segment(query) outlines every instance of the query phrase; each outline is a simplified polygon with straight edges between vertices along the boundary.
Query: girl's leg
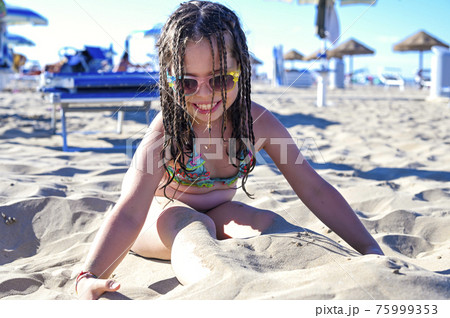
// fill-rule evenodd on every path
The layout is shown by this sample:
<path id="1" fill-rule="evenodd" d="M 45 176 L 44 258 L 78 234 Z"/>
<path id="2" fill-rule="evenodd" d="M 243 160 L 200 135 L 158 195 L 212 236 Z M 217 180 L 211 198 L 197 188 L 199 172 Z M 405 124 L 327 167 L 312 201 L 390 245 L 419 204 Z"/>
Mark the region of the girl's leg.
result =
<path id="1" fill-rule="evenodd" d="M 184 285 L 196 282 L 204 278 L 210 274 L 212 269 L 205 266 L 204 259 L 210 255 L 216 254 L 219 250 L 216 239 L 216 230 L 213 220 L 205 214 L 198 212 L 185 204 L 178 201 L 170 202 L 167 198 L 155 197 L 144 225 L 139 236 L 131 249 L 136 253 L 142 256 L 147 257 L 171 260 L 173 270 L 178 280 Z"/>
<path id="2" fill-rule="evenodd" d="M 208 276 L 213 269 L 205 267 L 203 260 L 209 255 L 216 254 L 219 249 L 216 239 L 215 226 L 213 220 L 205 214 L 201 213 L 178 201 L 171 202 L 165 198 L 155 197 L 143 228 L 140 234 L 131 249 L 136 253 L 145 257 L 171 260 L 172 267 L 177 278 L 183 285 L 196 282 Z"/>
<path id="3" fill-rule="evenodd" d="M 205 234 L 210 237 L 216 238 L 215 227 L 213 220 L 203 213 L 198 212 L 180 201 L 175 200 L 171 202 L 167 198 L 155 197 L 153 201 L 144 225 L 137 239 L 130 250 L 144 257 L 170 260 L 171 256 L 172 246 L 175 238 L 179 231 L 191 223 L 199 223 L 205 230 Z"/>
<path id="4" fill-rule="evenodd" d="M 227 262 L 228 257 L 224 256 L 221 244 L 216 238 L 223 239 L 232 237 L 239 238 L 249 237 L 265 233 L 299 231 L 299 228 L 285 221 L 282 217 L 275 213 L 267 210 L 258 209 L 239 202 L 226 202 L 204 214 L 196 211 L 179 201 L 167 204 L 167 198 L 156 197 L 150 209 L 149 214 L 140 235 L 131 249 L 138 254 L 145 257 L 164 259 L 171 259 L 172 266 L 178 280 L 184 285 L 196 282 L 208 276 L 214 269 L 216 275 L 222 275 L 236 264 Z"/>

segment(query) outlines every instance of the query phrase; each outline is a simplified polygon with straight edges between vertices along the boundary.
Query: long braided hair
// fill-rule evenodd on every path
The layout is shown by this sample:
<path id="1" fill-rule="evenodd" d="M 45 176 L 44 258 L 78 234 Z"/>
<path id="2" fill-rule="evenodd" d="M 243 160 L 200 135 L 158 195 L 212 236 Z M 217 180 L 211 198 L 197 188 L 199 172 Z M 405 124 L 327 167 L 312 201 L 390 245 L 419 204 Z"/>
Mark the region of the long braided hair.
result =
<path id="1" fill-rule="evenodd" d="M 214 57 L 213 41 L 216 41 L 221 74 L 227 74 L 227 46 L 240 67 L 240 77 L 238 83 L 238 95 L 230 108 L 226 112 L 226 90 L 223 86 L 221 92 L 224 110 L 222 120 L 222 140 L 225 132 L 228 117 L 232 124 L 232 131 L 231 138 L 236 141 L 236 147 L 235 158 L 240 161 L 245 160 L 246 165 L 241 185 L 245 193 L 251 197 L 245 188 L 245 184 L 256 163 L 255 156 L 252 160 L 248 160 L 249 151 L 248 147 L 254 148 L 255 138 L 253 132 L 253 120 L 251 114 L 250 84 L 251 70 L 249 54 L 245 35 L 242 29 L 238 18 L 234 12 L 221 4 L 205 1 L 190 1 L 181 4 L 178 8 L 168 19 L 163 28 L 157 44 L 159 51 L 160 79 L 160 94 L 165 140 L 161 154 L 163 158 L 171 157 L 174 165 L 186 172 L 186 157 L 193 153 L 195 133 L 192 127 L 193 120 L 186 110 L 186 103 L 183 84 L 184 74 L 184 60 L 185 52 L 188 41 L 198 41 L 206 38 L 210 44 L 212 54 Z M 175 90 L 170 87 L 167 76 L 168 73 L 182 80 Z M 174 176 L 169 174 L 166 183 L 162 187 L 166 196 L 166 188 L 172 181 Z M 168 172 L 166 161 L 164 160 L 164 168 Z M 212 72 L 214 74 L 215 66 L 213 61 Z M 231 38 L 231 41 L 226 42 L 226 37 Z"/>

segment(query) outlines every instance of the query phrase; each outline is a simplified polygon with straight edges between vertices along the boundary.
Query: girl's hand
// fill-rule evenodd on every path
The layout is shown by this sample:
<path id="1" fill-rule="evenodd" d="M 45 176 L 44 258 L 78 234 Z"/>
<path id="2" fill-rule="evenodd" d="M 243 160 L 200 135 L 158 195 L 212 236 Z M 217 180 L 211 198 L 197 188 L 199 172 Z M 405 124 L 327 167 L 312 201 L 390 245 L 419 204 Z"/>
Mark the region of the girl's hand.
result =
<path id="1" fill-rule="evenodd" d="M 77 289 L 78 293 L 78 298 L 81 300 L 97 300 L 103 293 L 108 292 L 115 292 L 120 288 L 120 284 L 110 279 L 99 279 L 91 277 L 82 278 L 78 283 Z"/>

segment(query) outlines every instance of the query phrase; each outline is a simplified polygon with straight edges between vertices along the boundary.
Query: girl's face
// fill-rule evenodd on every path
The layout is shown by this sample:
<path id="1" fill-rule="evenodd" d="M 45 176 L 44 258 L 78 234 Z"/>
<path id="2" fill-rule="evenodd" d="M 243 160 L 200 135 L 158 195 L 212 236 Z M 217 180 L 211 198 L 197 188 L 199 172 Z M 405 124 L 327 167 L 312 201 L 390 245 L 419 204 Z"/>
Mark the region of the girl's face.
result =
<path id="1" fill-rule="evenodd" d="M 209 85 L 208 78 L 212 75 L 221 75 L 219 57 L 217 51 L 217 45 L 213 39 L 215 73 L 211 75 L 211 71 L 213 63 L 210 44 L 207 39 L 203 39 L 199 42 L 189 41 L 185 51 L 185 76 L 190 76 L 197 77 L 198 89 L 193 95 L 186 96 L 187 109 L 190 115 L 194 118 L 197 123 L 204 124 L 212 123 L 218 119 L 222 118 L 223 110 L 223 104 L 222 95 L 220 91 L 213 92 Z M 229 109 L 235 100 L 238 94 L 238 86 L 236 82 L 233 88 L 227 91 L 227 97 L 225 109 Z M 231 52 L 227 49 L 227 72 L 239 72 L 237 61 L 232 56 Z M 226 36 L 227 43 L 230 39 Z"/>

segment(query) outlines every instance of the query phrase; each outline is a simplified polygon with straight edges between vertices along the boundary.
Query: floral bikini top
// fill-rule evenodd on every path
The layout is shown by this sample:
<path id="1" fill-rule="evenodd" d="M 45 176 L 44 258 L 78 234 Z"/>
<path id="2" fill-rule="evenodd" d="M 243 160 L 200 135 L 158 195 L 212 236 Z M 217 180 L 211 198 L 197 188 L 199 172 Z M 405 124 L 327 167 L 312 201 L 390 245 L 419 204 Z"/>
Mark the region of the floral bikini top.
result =
<path id="1" fill-rule="evenodd" d="M 184 185 L 200 187 L 213 187 L 215 182 L 222 182 L 226 185 L 232 185 L 247 172 L 245 159 L 240 161 L 238 173 L 235 176 L 227 178 L 210 178 L 210 172 L 206 171 L 204 165 L 206 161 L 201 157 L 201 154 L 197 154 L 194 147 L 194 154 L 190 156 L 190 158 L 186 165 L 186 172 L 179 168 L 175 170 L 172 166 L 168 166 L 168 171 L 171 177 L 173 176 L 174 180 L 178 183 Z M 252 154 L 250 151 L 248 155 L 250 159 L 250 165 L 254 159 Z"/>

